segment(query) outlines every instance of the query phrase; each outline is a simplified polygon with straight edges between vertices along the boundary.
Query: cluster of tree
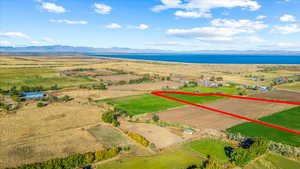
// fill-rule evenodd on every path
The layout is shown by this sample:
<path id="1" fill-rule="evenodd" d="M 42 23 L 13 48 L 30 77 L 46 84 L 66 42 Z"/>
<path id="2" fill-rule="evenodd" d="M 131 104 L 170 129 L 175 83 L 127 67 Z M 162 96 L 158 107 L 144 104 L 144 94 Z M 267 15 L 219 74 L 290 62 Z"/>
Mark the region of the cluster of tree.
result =
<path id="1" fill-rule="evenodd" d="M 269 150 L 276 153 L 280 154 L 284 156 L 299 158 L 300 158 L 300 148 L 295 147 L 279 143 L 278 143 L 271 141 L 269 146 Z"/>
<path id="2" fill-rule="evenodd" d="M 65 72 L 76 72 L 89 71 L 94 71 L 97 69 L 93 68 L 77 68 L 73 69 L 63 71 Z"/>
<path id="3" fill-rule="evenodd" d="M 269 151 L 280 154 L 284 156 L 293 157 L 299 158 L 300 156 L 300 148 L 291 146 L 289 145 L 284 144 L 271 141 L 270 141 L 268 149 L 269 149 Z M 244 140 L 246 138 L 239 133 L 235 134 L 236 133 L 229 133 L 227 136 L 228 139 L 240 142 Z"/>
<path id="4" fill-rule="evenodd" d="M 60 97 L 49 95 L 49 96 L 41 98 L 40 99 L 41 102 L 39 102 L 37 103 L 37 107 L 44 107 L 48 105 L 48 103 L 61 102 L 68 102 L 74 99 L 72 98 L 68 95 L 63 95 L 65 96 Z"/>
<path id="5" fill-rule="evenodd" d="M 247 138 L 241 142 L 239 147 L 234 149 L 234 148 L 229 147 L 225 147 L 225 152 L 228 157 L 229 157 L 231 162 L 236 165 L 240 166 L 244 166 L 250 161 L 264 154 L 268 151 L 269 145 L 269 141 L 265 140 L 261 138 L 254 138 L 256 139 Z"/>
<path id="6" fill-rule="evenodd" d="M 121 150 L 121 148 L 117 147 L 118 148 L 113 148 L 101 150 L 94 152 L 90 152 L 82 154 L 75 154 L 64 158 L 60 158 L 54 159 L 39 163 L 30 164 L 21 166 L 14 168 L 6 168 L 9 169 L 74 169 L 72 168 L 82 167 L 98 161 L 104 160 L 117 156 Z"/>
<path id="7" fill-rule="evenodd" d="M 22 93 L 31 92 L 37 92 L 51 90 L 58 90 L 62 88 L 60 87 L 56 84 L 54 84 L 54 85 L 48 88 L 46 88 L 42 86 L 21 86 L 18 90 L 16 86 L 14 86 L 7 90 L 0 89 L 0 94 L 7 95 L 12 95 L 10 96 L 14 95 L 16 96 L 16 95 L 20 96 Z"/>
<path id="8" fill-rule="evenodd" d="M 103 119 L 101 120 L 107 123 L 110 123 L 114 126 L 116 127 L 120 125 L 120 122 L 118 120 L 118 116 L 120 115 L 115 112 L 111 110 L 106 111 L 105 113 L 103 113 L 101 118 Z"/>
<path id="9" fill-rule="evenodd" d="M 150 143 L 147 139 L 140 135 L 126 130 L 123 130 L 123 132 L 131 138 L 139 143 L 144 146 L 147 147 L 151 144 Z"/>
<path id="10" fill-rule="evenodd" d="M 78 87 L 82 89 L 97 90 L 106 90 L 107 88 L 107 87 L 102 81 L 101 83 L 95 84 L 81 85 Z"/>
<path id="11" fill-rule="evenodd" d="M 152 80 L 150 76 L 145 75 L 141 78 L 137 79 L 132 79 L 128 81 L 122 80 L 117 83 L 117 85 L 132 84 L 137 84 L 147 82 L 151 82 Z"/>
<path id="12" fill-rule="evenodd" d="M 187 83 L 185 83 L 183 87 L 197 87 L 198 85 L 198 83 L 194 81 L 190 81 Z"/>
<path id="13" fill-rule="evenodd" d="M 273 66 L 261 67 L 262 69 L 257 72 L 268 72 L 280 70 L 287 70 L 295 68 L 297 68 L 297 66 L 287 66 L 279 65 L 277 66 Z"/>
<path id="14" fill-rule="evenodd" d="M 223 81 L 223 77 L 217 77 L 213 76 L 208 79 L 211 81 Z"/>
<path id="15" fill-rule="evenodd" d="M 192 165 L 186 168 L 187 169 L 222 169 L 222 165 L 219 163 L 218 162 L 218 161 L 212 158 L 208 155 L 207 158 L 207 160 L 206 160 L 201 163 L 199 164 L 201 165 Z"/>

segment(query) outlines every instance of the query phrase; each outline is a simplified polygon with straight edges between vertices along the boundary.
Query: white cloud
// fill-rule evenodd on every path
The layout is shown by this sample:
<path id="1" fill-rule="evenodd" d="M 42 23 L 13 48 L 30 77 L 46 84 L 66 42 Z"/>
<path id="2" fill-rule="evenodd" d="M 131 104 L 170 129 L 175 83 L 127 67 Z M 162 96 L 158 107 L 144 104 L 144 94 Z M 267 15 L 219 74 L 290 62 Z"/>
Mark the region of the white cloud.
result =
<path id="1" fill-rule="evenodd" d="M 280 21 L 285 22 L 296 22 L 296 19 L 293 15 L 285 14 L 284 15 L 280 17 Z"/>
<path id="2" fill-rule="evenodd" d="M 215 37 L 199 37 L 195 39 L 199 40 L 203 42 L 214 43 L 242 43 L 240 42 L 246 43 L 244 42 L 251 43 L 260 43 L 265 41 L 259 37 L 255 36 L 243 36 L 231 37 L 217 36 Z"/>
<path id="3" fill-rule="evenodd" d="M 73 24 L 86 24 L 89 22 L 85 21 L 81 20 L 82 21 L 77 21 L 65 19 L 50 19 L 49 22 L 58 23 Z"/>
<path id="4" fill-rule="evenodd" d="M 175 13 L 176 16 L 195 18 L 203 17 L 207 17 L 211 15 L 211 10 L 215 8 L 230 8 L 239 7 L 253 11 L 258 10 L 261 6 L 254 0 L 161 0 L 162 5 L 158 5 L 152 8 L 153 11 L 160 11 L 168 9 L 183 9 L 176 12 Z"/>
<path id="5" fill-rule="evenodd" d="M 256 17 L 256 19 L 261 20 L 266 19 L 268 17 L 264 15 L 260 15 Z"/>
<path id="6" fill-rule="evenodd" d="M 106 14 L 110 14 L 110 12 L 112 9 L 113 8 L 109 6 L 104 4 L 99 3 L 95 3 L 94 5 L 95 9 L 95 13 L 96 11 L 97 13 L 105 15 Z"/>
<path id="7" fill-rule="evenodd" d="M 203 27 L 188 29 L 171 29 L 167 30 L 167 34 L 180 37 L 202 37 L 219 36 L 223 36 L 223 37 L 236 35 L 238 34 L 245 33 L 249 34 L 254 33 L 258 30 L 265 29 L 263 28 L 269 27 L 268 26 L 259 21 L 241 20 L 221 19 L 215 19 L 210 22 L 214 26 L 208 27 Z"/>
<path id="8" fill-rule="evenodd" d="M 274 29 L 271 30 L 272 33 L 287 34 L 295 33 L 299 33 L 300 31 L 300 26 L 296 24 L 288 24 L 290 25 L 280 26 L 275 26 Z"/>
<path id="9" fill-rule="evenodd" d="M 248 32 L 256 32 L 254 31 L 264 29 L 268 27 L 269 26 L 260 21 L 254 21 L 243 19 L 239 20 L 227 19 L 215 19 L 211 21 L 211 23 L 213 26 L 224 27 L 238 28 L 242 28 L 248 30 Z"/>
<path id="10" fill-rule="evenodd" d="M 43 9 L 49 12 L 56 13 L 65 13 L 66 11 L 66 9 L 64 7 L 57 5 L 54 3 L 46 2 L 42 2 L 41 7 Z"/>
<path id="11" fill-rule="evenodd" d="M 167 34 L 179 37 L 189 37 L 194 38 L 201 37 L 220 36 L 232 36 L 240 33 L 244 33 L 248 32 L 241 29 L 231 28 L 207 27 L 198 27 L 200 28 L 184 29 L 171 29 L 167 30 Z"/>
<path id="12" fill-rule="evenodd" d="M 207 18 L 211 17 L 211 14 L 209 13 L 200 13 L 196 11 L 184 11 L 178 10 L 180 11 L 176 11 L 174 15 L 179 17 L 186 18 Z"/>
<path id="13" fill-rule="evenodd" d="M 204 27 L 199 27 L 188 29 L 171 29 L 167 30 L 167 34 L 172 36 L 184 38 L 189 38 L 196 39 L 202 42 L 213 43 L 242 43 L 240 42 L 247 43 L 260 43 L 265 41 L 257 36 L 253 35 L 249 36 L 249 34 L 253 34 L 260 30 L 264 29 L 269 26 L 260 21 L 255 21 L 240 19 L 242 20 L 224 19 L 215 19 L 210 22 L 212 26 Z"/>
<path id="14" fill-rule="evenodd" d="M 0 41 L 0 46 L 12 46 L 12 43 L 8 41 Z"/>
<path id="15" fill-rule="evenodd" d="M 141 30 L 145 30 L 149 28 L 149 26 L 145 24 L 139 24 L 136 28 Z"/>
<path id="16" fill-rule="evenodd" d="M 26 39 L 30 39 L 30 36 L 27 35 L 21 32 L 3 32 L 5 33 L 0 33 L 0 37 L 11 38 L 19 38 Z"/>
<path id="17" fill-rule="evenodd" d="M 114 23 L 104 26 L 109 29 L 119 29 L 123 27 L 121 25 L 116 23 Z"/>
<path id="18" fill-rule="evenodd" d="M 136 26 L 129 26 L 127 27 L 131 29 L 135 29 L 144 30 L 149 29 L 149 25 L 144 24 L 140 24 Z"/>

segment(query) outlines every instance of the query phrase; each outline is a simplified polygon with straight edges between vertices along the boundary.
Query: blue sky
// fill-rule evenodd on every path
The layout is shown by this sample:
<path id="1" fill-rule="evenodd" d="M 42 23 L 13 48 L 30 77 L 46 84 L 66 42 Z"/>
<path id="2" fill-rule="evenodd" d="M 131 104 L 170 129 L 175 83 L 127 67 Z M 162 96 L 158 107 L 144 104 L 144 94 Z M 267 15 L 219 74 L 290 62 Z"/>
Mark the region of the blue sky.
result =
<path id="1" fill-rule="evenodd" d="M 0 46 L 63 45 L 101 47 L 125 47 L 142 49 L 146 48 L 180 50 L 261 50 L 266 49 L 271 50 L 275 49 L 300 50 L 300 0 L 0 0 Z"/>

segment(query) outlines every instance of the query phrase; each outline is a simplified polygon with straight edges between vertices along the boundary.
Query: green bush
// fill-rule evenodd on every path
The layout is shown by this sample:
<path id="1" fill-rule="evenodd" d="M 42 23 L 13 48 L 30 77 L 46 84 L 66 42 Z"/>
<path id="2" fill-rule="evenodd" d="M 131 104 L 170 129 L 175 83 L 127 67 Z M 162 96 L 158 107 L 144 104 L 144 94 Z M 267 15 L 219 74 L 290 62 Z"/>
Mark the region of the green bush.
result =
<path id="1" fill-rule="evenodd" d="M 94 162 L 95 160 L 95 153 L 89 152 L 90 153 L 86 153 L 84 159 L 85 157 L 85 162 L 89 164 Z"/>
<path id="2" fill-rule="evenodd" d="M 39 108 L 47 106 L 47 104 L 40 102 L 38 102 L 37 105 L 37 107 L 41 107 Z"/>
<path id="3" fill-rule="evenodd" d="M 103 116 L 101 117 L 104 122 L 109 123 L 113 123 L 113 121 L 117 120 L 117 118 L 114 112 L 110 110 L 108 111 L 107 111 L 101 115 Z"/>
<path id="4" fill-rule="evenodd" d="M 200 169 L 222 169 L 222 167 L 218 162 L 218 161 L 209 157 L 208 158 L 207 160 L 203 162 L 202 167 L 201 165 Z"/>
<path id="5" fill-rule="evenodd" d="M 152 119 L 154 122 L 158 122 L 159 120 L 159 116 L 155 114 L 156 115 L 153 115 Z"/>

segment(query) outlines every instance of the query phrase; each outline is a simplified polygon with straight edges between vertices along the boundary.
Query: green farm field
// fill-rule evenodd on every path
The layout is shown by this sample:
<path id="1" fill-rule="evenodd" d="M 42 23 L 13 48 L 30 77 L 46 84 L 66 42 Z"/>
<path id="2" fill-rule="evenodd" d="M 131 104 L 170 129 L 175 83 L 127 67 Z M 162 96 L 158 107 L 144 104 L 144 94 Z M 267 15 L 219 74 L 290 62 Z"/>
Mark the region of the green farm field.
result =
<path id="1" fill-rule="evenodd" d="M 204 159 L 201 154 L 191 151 L 183 149 L 182 149 L 175 151 L 146 157 L 142 157 L 124 158 L 116 160 L 97 166 L 96 169 L 117 169 L 115 168 L 122 169 L 182 169 L 186 168 L 191 165 L 200 164 Z"/>
<path id="2" fill-rule="evenodd" d="M 135 115 L 154 112 L 165 110 L 171 108 L 185 105 L 185 104 L 177 102 L 156 96 L 149 94 L 144 94 L 142 95 L 134 96 L 109 99 L 102 100 L 117 107 L 126 111 L 131 115 Z M 190 92 L 200 91 L 200 93 L 212 93 L 221 92 L 225 94 L 230 94 L 235 95 L 239 93 L 239 90 L 234 87 L 234 85 L 230 86 L 232 87 L 210 88 L 200 87 L 188 88 L 184 88 L 179 90 L 179 91 Z M 165 94 L 165 95 L 190 102 L 200 104 L 209 102 L 224 98 L 225 97 L 211 96 L 201 96 L 183 95 Z"/>
<path id="3" fill-rule="evenodd" d="M 295 134 L 265 126 L 256 123 L 248 122 L 246 123 L 240 124 L 232 127 L 228 129 L 227 130 L 232 133 L 240 133 L 243 135 L 253 137 L 263 137 L 267 139 L 282 143 L 287 144 L 294 146 L 300 147 L 300 135 Z M 269 123 L 284 127 L 290 129 L 297 131 L 300 131 L 300 107 L 297 107 L 290 109 L 276 113 L 272 115 L 261 118 L 259 120 Z"/>
<path id="4" fill-rule="evenodd" d="M 195 141 L 185 144 L 184 146 L 202 154 L 209 155 L 215 159 L 216 159 L 221 162 L 228 162 L 229 158 L 226 155 L 224 149 L 224 147 L 228 146 L 232 146 L 231 144 L 226 142 L 214 139 L 202 139 L 200 140 Z"/>
<path id="5" fill-rule="evenodd" d="M 85 78 L 60 77 L 58 71 L 57 73 L 54 69 L 44 68 L 22 68 L 24 69 L 16 68 L 2 68 L 0 71 L 0 88 L 2 89 L 6 89 L 10 88 L 14 86 L 18 87 L 23 86 L 39 86 L 48 87 L 52 86 L 56 84 L 62 87 L 72 86 L 78 84 L 89 83 L 93 82 L 93 80 Z"/>

